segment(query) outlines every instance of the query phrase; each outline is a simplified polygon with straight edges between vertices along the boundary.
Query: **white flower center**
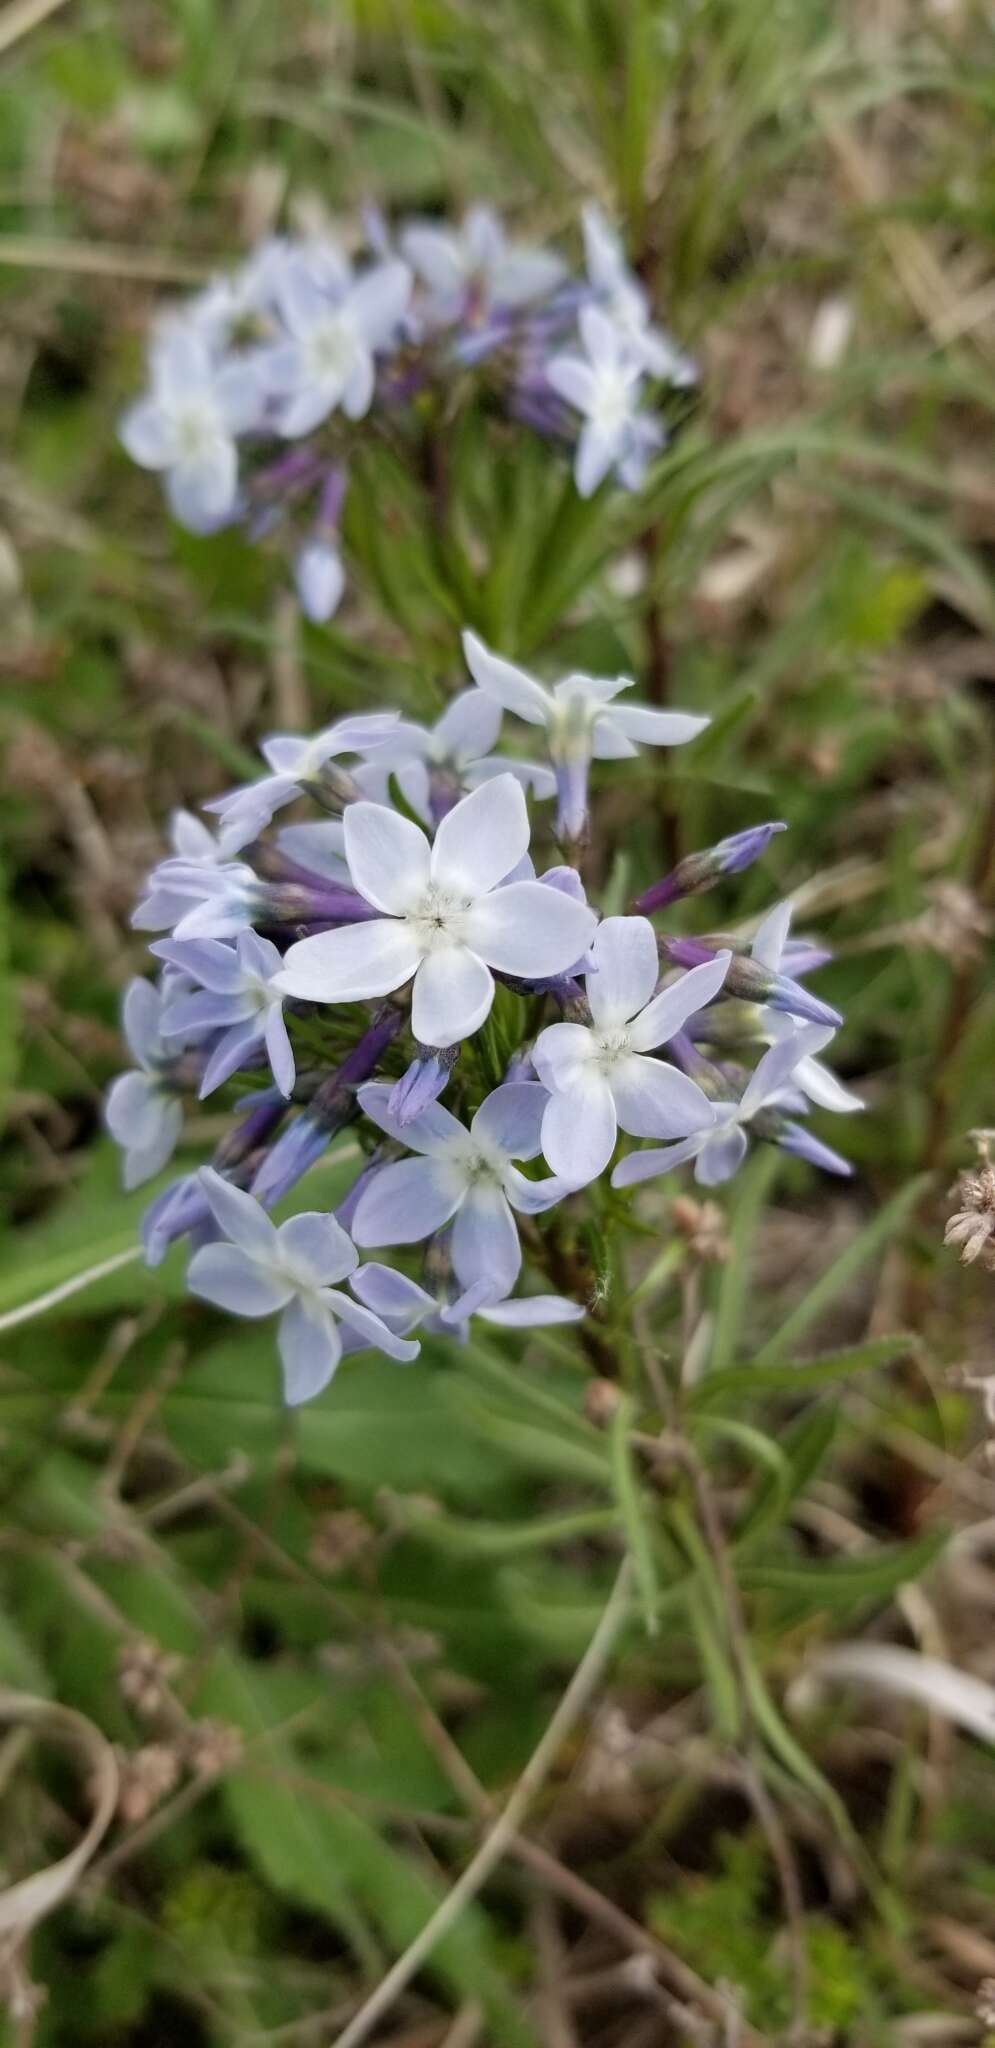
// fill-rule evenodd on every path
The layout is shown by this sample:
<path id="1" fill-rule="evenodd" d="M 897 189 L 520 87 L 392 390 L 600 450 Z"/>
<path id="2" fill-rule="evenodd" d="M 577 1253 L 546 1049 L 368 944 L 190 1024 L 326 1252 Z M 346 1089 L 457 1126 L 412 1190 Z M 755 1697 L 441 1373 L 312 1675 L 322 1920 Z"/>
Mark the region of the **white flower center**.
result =
<path id="1" fill-rule="evenodd" d="M 604 1030 L 594 1034 L 595 1064 L 603 1074 L 608 1075 L 624 1060 L 629 1057 L 632 1048 L 628 1032 L 623 1027 L 612 1030 Z"/>
<path id="2" fill-rule="evenodd" d="M 218 418 L 213 404 L 205 398 L 189 398 L 179 406 L 174 416 L 174 428 L 177 452 L 181 460 L 192 460 L 206 453 L 218 439 Z"/>
<path id="3" fill-rule="evenodd" d="M 423 951 L 427 953 L 446 947 L 463 943 L 466 914 L 473 904 L 470 897 L 458 897 L 434 884 L 430 884 L 420 902 L 407 914 L 406 921 L 412 929 Z"/>
<path id="4" fill-rule="evenodd" d="M 345 381 L 356 361 L 358 350 L 358 339 L 354 323 L 349 315 L 343 312 L 327 314 L 318 322 L 307 337 L 306 352 L 308 366 L 318 378 Z"/>
<path id="5" fill-rule="evenodd" d="M 632 412 L 632 381 L 624 372 L 615 368 L 604 367 L 600 370 L 597 386 L 592 398 L 590 417 L 605 433 L 617 433 L 626 423 Z"/>
<path id="6" fill-rule="evenodd" d="M 484 1185 L 503 1186 L 507 1161 L 504 1155 L 483 1149 L 479 1144 L 474 1144 L 462 1164 L 468 1187 L 478 1187 Z"/>
<path id="7" fill-rule="evenodd" d="M 555 760 L 572 759 L 585 761 L 589 758 L 592 728 L 598 711 L 603 708 L 579 690 L 555 699 L 555 708 L 549 726 L 549 749 Z"/>

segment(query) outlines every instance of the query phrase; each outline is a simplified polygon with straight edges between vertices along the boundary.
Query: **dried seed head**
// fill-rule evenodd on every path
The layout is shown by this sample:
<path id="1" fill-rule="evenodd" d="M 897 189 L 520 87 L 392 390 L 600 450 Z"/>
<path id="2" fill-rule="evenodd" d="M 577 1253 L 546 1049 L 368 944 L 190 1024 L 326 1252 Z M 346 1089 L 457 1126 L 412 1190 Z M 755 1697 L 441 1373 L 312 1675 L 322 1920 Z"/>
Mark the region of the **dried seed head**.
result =
<path id="1" fill-rule="evenodd" d="M 193 1724 L 189 1731 L 185 1746 L 187 1764 L 193 1776 L 202 1779 L 214 1777 L 233 1767 L 242 1758 L 243 1738 L 240 1730 L 234 1726 L 213 1718 L 205 1718 Z"/>
<path id="2" fill-rule="evenodd" d="M 180 1762 L 175 1749 L 165 1743 L 146 1744 L 134 1752 L 118 1749 L 118 1759 L 120 1772 L 118 1809 L 121 1819 L 133 1825 L 142 1822 L 175 1787 L 180 1777 Z"/>
<path id="3" fill-rule="evenodd" d="M 151 1719 L 160 1712 L 167 1699 L 170 1683 L 181 1667 L 182 1660 L 150 1639 L 138 1637 L 125 1644 L 119 1656 L 119 1683 L 123 1698 L 141 1715 Z"/>
<path id="4" fill-rule="evenodd" d="M 976 1998 L 976 2014 L 979 2021 L 986 2027 L 995 2026 L 995 1978 L 984 1978 L 979 1985 Z"/>
<path id="5" fill-rule="evenodd" d="M 972 1133 L 979 1157 L 978 1169 L 960 1175 L 952 1194 L 957 1206 L 947 1222 L 943 1243 L 958 1250 L 962 1263 L 969 1264 L 979 1261 L 987 1270 L 995 1271 L 995 1170 L 989 1160 L 989 1132 Z"/>
<path id="6" fill-rule="evenodd" d="M 718 1204 L 708 1201 L 700 1202 L 689 1196 L 679 1196 L 671 1202 L 671 1215 L 676 1228 L 685 1239 L 693 1256 L 703 1262 L 726 1263 L 731 1255 L 731 1245 L 725 1231 L 726 1220 L 724 1211 Z"/>
<path id="7" fill-rule="evenodd" d="M 330 1574 L 341 1572 L 353 1563 L 368 1550 L 375 1539 L 375 1532 L 369 1521 L 355 1509 L 346 1509 L 325 1514 L 320 1520 L 315 1529 L 309 1551 L 310 1561 L 317 1570 Z"/>

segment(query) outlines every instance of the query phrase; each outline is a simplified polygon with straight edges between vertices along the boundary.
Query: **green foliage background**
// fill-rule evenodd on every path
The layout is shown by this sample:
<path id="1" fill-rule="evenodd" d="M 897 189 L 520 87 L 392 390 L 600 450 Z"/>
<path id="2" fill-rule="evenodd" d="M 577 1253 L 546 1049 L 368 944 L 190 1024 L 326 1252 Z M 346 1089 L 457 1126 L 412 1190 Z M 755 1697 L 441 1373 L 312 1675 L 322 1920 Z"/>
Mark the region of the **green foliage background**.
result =
<path id="1" fill-rule="evenodd" d="M 992 1678 L 990 1523 L 995 1501 L 976 1399 L 955 1375 L 990 1365 L 993 1280 L 940 1250 L 949 1181 L 992 1111 L 995 594 L 992 25 L 980 6 L 648 0 L 282 0 L 95 0 L 13 7 L 0 22 L 0 727 L 5 745 L 0 1328 L 0 1683 L 77 1708 L 116 1746 L 131 1796 L 86 1876 L 8 1974 L 7 2046 L 326 2043 L 415 1934 L 517 1778 L 596 1624 L 626 1546 L 638 1581 L 613 1670 L 532 1811 L 530 1837 L 628 1917 L 629 1934 L 512 1854 L 375 2036 L 379 2041 L 578 2045 L 720 2038 L 665 1965 L 676 1955 L 766 2039 L 910 2044 L 925 2014 L 972 2041 L 979 1981 L 995 1972 L 991 1756 L 916 1712 L 854 1691 L 798 1707 L 796 1680 L 822 1645 L 861 1634 L 898 1639 Z M 424 715 L 458 683 L 461 623 L 525 660 L 643 675 L 662 638 L 675 703 L 712 715 L 709 736 L 675 764 L 635 763 L 607 817 L 605 885 L 615 907 L 684 849 L 773 815 L 789 824 L 761 867 L 675 921 L 689 932 L 744 921 L 787 890 L 836 952 L 818 987 L 848 1015 L 841 1060 L 869 1103 L 842 1137 L 859 1170 L 852 1188 L 826 1184 L 780 1154 L 757 1156 L 723 1201 L 731 1260 L 699 1262 L 662 1194 L 627 1273 L 614 1257 L 611 1215 L 569 1248 L 622 1365 L 622 1399 L 606 1427 L 586 1401 L 591 1359 L 561 1336 L 479 1341 L 404 1369 L 360 1359 L 313 1408 L 283 1413 L 269 1332 L 233 1327 L 183 1296 L 181 1257 L 151 1276 L 128 1255 L 146 1195 L 123 1197 L 99 1120 L 100 1092 L 119 1064 L 119 989 L 142 962 L 126 913 L 169 811 L 243 772 L 260 732 L 387 700 Z M 666 321 L 702 362 L 702 400 L 640 499 L 580 503 L 547 453 L 471 410 L 425 423 L 446 444 L 447 519 L 423 481 L 371 446 L 349 492 L 350 601 L 328 631 L 295 626 L 277 563 L 228 535 L 206 542 L 168 528 L 154 487 L 116 448 L 115 418 L 137 386 L 150 314 L 281 218 L 351 220 L 370 197 L 392 210 L 496 201 L 524 233 L 575 239 L 582 196 L 616 212 Z M 0 1743 L 0 1862 L 9 1881 L 66 1852 L 88 1810 L 69 1754 L 13 1726 Z M 722 1507 L 746 1631 L 744 1651 L 686 1469 L 658 1470 L 639 1446 L 662 1422 L 641 1356 L 672 1372 L 695 1332 L 682 1427 Z M 107 1276 L 40 1318 L 15 1312 L 117 1254 Z M 314 1174 L 315 1206 L 338 1198 L 354 1157 L 350 1138 Z M 655 1992 L 613 1969 L 640 1934 L 657 1944 Z M 801 1890 L 792 1927 L 773 1845 L 781 1835 Z M 221 1117 L 205 1113 L 190 1132 L 190 1161 L 208 1153 Z M 818 342 L 837 319 L 846 341 L 830 362 Z M 140 1806 L 157 1768 L 175 1782 Z"/>

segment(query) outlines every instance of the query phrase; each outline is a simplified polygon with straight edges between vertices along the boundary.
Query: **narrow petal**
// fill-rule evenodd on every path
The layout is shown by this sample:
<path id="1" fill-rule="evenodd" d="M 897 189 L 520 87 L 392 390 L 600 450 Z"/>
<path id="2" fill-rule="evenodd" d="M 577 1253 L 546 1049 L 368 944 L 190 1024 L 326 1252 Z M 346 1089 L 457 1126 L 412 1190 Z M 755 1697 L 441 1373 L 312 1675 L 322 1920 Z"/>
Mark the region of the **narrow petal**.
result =
<path id="1" fill-rule="evenodd" d="M 417 826 L 389 808 L 362 800 L 348 805 L 343 816 L 345 853 L 354 886 L 376 908 L 401 916 L 421 900 L 428 888 L 430 876 L 429 846 L 424 834 Z"/>
<path id="2" fill-rule="evenodd" d="M 582 498 L 591 497 L 604 480 L 617 458 L 622 445 L 621 436 L 616 429 L 606 430 L 600 426 L 588 423 L 584 426 L 579 438 L 575 457 L 574 476 L 577 491 Z"/>
<path id="3" fill-rule="evenodd" d="M 369 1082 L 356 1091 L 359 1102 L 364 1112 L 380 1129 L 412 1150 L 428 1154 L 441 1151 L 454 1145 L 465 1146 L 467 1133 L 464 1126 L 441 1103 L 432 1102 L 409 1123 L 403 1125 L 390 1108 L 390 1099 L 394 1091 L 391 1083 Z"/>
<path id="4" fill-rule="evenodd" d="M 291 1218 L 278 1229 L 278 1255 L 283 1268 L 306 1288 L 324 1287 L 340 1281 L 352 1272 L 358 1263 L 355 1246 L 332 1215 L 315 1212 L 303 1212 Z"/>
<path id="5" fill-rule="evenodd" d="M 494 889 L 525 854 L 529 846 L 530 828 L 524 793 L 513 775 L 502 775 L 484 783 L 462 799 L 440 820 L 431 853 L 431 872 L 434 883 L 461 896 L 477 898 Z"/>
<path id="6" fill-rule="evenodd" d="M 794 1084 L 817 1106 L 838 1113 L 850 1113 L 861 1110 L 865 1107 L 861 1098 L 845 1088 L 832 1071 L 817 1059 L 808 1056 L 799 1062 L 792 1076 Z"/>
<path id="7" fill-rule="evenodd" d="M 627 739 L 636 744 L 675 746 L 686 744 L 698 736 L 711 722 L 708 717 L 679 712 L 660 711 L 646 706 L 627 704 L 611 708 L 610 721 Z"/>
<path id="8" fill-rule="evenodd" d="M 163 1099 L 160 1087 L 156 1080 L 144 1073 L 132 1071 L 118 1076 L 111 1084 L 104 1105 L 104 1121 L 109 1132 L 119 1145 L 141 1150 L 155 1142 L 160 1128 Z"/>
<path id="9" fill-rule="evenodd" d="M 552 359 L 546 366 L 545 372 L 546 380 L 555 392 L 577 411 L 585 414 L 589 411 L 597 390 L 597 381 L 591 366 L 580 357 L 564 354 Z"/>
<path id="10" fill-rule="evenodd" d="M 122 1028 L 127 1044 L 137 1060 L 144 1068 L 161 1054 L 160 1032 L 159 1028 L 162 1004 L 160 993 L 153 982 L 140 976 L 132 979 L 127 986 L 122 1005 Z"/>
<path id="11" fill-rule="evenodd" d="M 543 1117 L 542 1136 L 543 1153 L 553 1173 L 574 1188 L 586 1185 L 598 1177 L 610 1161 L 617 1137 L 617 1118 L 611 1091 L 601 1077 L 591 1074 L 583 1088 L 551 1096 Z"/>
<path id="12" fill-rule="evenodd" d="M 751 950 L 753 959 L 770 972 L 777 973 L 781 970 L 782 957 L 788 939 L 792 914 L 792 905 L 786 901 L 774 906 L 757 927 Z"/>
<path id="13" fill-rule="evenodd" d="M 481 1305 L 476 1311 L 484 1322 L 503 1328 L 527 1328 L 576 1323 L 584 1318 L 586 1312 L 583 1306 L 556 1295 L 537 1295 Z"/>
<path id="14" fill-rule="evenodd" d="M 408 1363 L 419 1355 L 420 1343 L 409 1341 L 393 1330 L 376 1314 L 364 1305 L 337 1291 L 331 1291 L 335 1314 L 367 1344 L 399 1362 Z"/>
<path id="15" fill-rule="evenodd" d="M 465 946 L 447 946 L 427 954 L 419 966 L 415 977 L 412 1004 L 412 1027 L 415 1037 L 423 1044 L 434 1047 L 446 1047 L 473 1034 L 488 1016 L 493 1001 L 494 985 L 492 977 L 483 961 Z"/>
<path id="16" fill-rule="evenodd" d="M 700 1132 L 676 1143 L 631 1154 L 621 1160 L 612 1171 L 611 1184 L 613 1188 L 620 1189 L 635 1185 L 668 1172 L 697 1156 L 705 1139 Z"/>
<path id="17" fill-rule="evenodd" d="M 118 425 L 118 436 L 129 457 L 141 467 L 152 470 L 166 469 L 176 458 L 176 434 L 171 414 L 154 398 L 142 398 L 127 410 Z"/>
<path id="18" fill-rule="evenodd" d="M 179 1102 L 161 1100 L 159 1121 L 153 1135 L 139 1146 L 130 1143 L 126 1148 L 123 1169 L 123 1184 L 126 1191 L 131 1191 L 159 1173 L 172 1156 L 180 1137 L 183 1126 L 183 1114 Z"/>
<path id="19" fill-rule="evenodd" d="M 684 1028 L 687 1021 L 717 995 L 724 983 L 732 957 L 729 950 L 717 954 L 714 959 L 687 972 L 652 1000 L 634 1021 L 629 1034 L 634 1050 L 646 1052 L 666 1043 Z"/>
<path id="20" fill-rule="evenodd" d="M 786 1086 L 801 1060 L 821 1052 L 834 1036 L 833 1028 L 826 1026 L 805 1027 L 777 1042 L 763 1055 L 745 1089 L 741 1101 L 740 1112 L 744 1121 L 754 1115 Z"/>
<path id="21" fill-rule="evenodd" d="M 659 958 L 655 933 L 648 919 L 641 916 L 615 916 L 604 919 L 597 929 L 591 947 L 591 965 L 585 983 L 588 1002 L 595 1022 L 603 1028 L 613 1028 L 628 1022 L 650 1002 L 660 974 Z"/>
<path id="22" fill-rule="evenodd" d="M 399 1161 L 379 1169 L 362 1192 L 352 1223 L 352 1236 L 356 1244 L 364 1248 L 419 1242 L 441 1228 L 454 1215 L 466 1191 L 465 1177 L 441 1159 L 418 1158 Z"/>
<path id="23" fill-rule="evenodd" d="M 481 1105 L 473 1119 L 471 1127 L 472 1136 L 498 1146 L 512 1159 L 532 1159 L 540 1153 L 542 1116 L 548 1099 L 547 1090 L 536 1083 L 506 1083 L 493 1091 Z"/>
<path id="24" fill-rule="evenodd" d="M 296 1074 L 294 1055 L 280 1005 L 275 1002 L 267 1013 L 265 1025 L 265 1045 L 274 1079 L 282 1094 L 288 1099 L 291 1095 L 295 1084 Z"/>
<path id="25" fill-rule="evenodd" d="M 596 930 L 597 918 L 591 909 L 541 882 L 521 881 L 495 890 L 472 906 L 464 921 L 465 942 L 495 969 L 528 979 L 546 979 L 565 972 L 585 954 Z"/>
<path id="26" fill-rule="evenodd" d="M 477 685 L 506 709 L 525 721 L 537 725 L 547 725 L 554 709 L 547 691 L 525 671 L 491 652 L 475 633 L 466 630 L 463 635 L 463 647 L 467 665 Z"/>
<path id="27" fill-rule="evenodd" d="M 521 1267 L 521 1249 L 514 1217 L 501 1191 L 494 1184 L 481 1182 L 476 1185 L 460 1207 L 453 1227 L 452 1244 L 453 1269 L 462 1286 L 467 1289 L 483 1281 L 494 1298 L 501 1299 L 513 1288 Z"/>
<path id="28" fill-rule="evenodd" d="M 281 973 L 273 979 L 272 987 L 285 994 L 321 1003 L 334 1003 L 368 999 L 390 993 L 411 979 L 421 960 L 421 948 L 408 926 L 399 920 L 383 919 L 348 926 L 300 940 L 288 949 Z"/>
<path id="29" fill-rule="evenodd" d="M 198 1096 L 203 1100 L 243 1067 L 254 1063 L 264 1040 L 260 1023 L 253 1021 L 247 1024 L 238 1024 L 222 1034 L 211 1053 L 203 1072 Z"/>
<path id="30" fill-rule="evenodd" d="M 278 1328 L 278 1346 L 283 1372 L 284 1398 L 287 1406 L 295 1407 L 314 1397 L 326 1387 L 333 1376 L 342 1355 L 341 1341 L 334 1317 L 325 1305 L 315 1300 L 296 1297 L 285 1309 Z"/>
<path id="31" fill-rule="evenodd" d="M 292 1291 L 290 1284 L 259 1263 L 239 1246 L 228 1243 L 214 1243 L 203 1247 L 195 1253 L 188 1269 L 187 1283 L 192 1292 L 227 1312 L 250 1318 L 262 1317 L 279 1311 L 291 1299 Z"/>
<path id="32" fill-rule="evenodd" d="M 542 1214 L 576 1191 L 576 1183 L 566 1181 L 555 1175 L 536 1181 L 530 1180 L 513 1165 L 508 1169 L 504 1184 L 506 1198 L 517 1213 L 528 1215 Z"/>
<path id="33" fill-rule="evenodd" d="M 272 1264 L 276 1261 L 277 1235 L 275 1227 L 258 1202 L 249 1194 L 235 1186 L 210 1167 L 202 1167 L 199 1174 L 200 1184 L 215 1219 L 227 1237 L 246 1252 L 265 1263 Z"/>

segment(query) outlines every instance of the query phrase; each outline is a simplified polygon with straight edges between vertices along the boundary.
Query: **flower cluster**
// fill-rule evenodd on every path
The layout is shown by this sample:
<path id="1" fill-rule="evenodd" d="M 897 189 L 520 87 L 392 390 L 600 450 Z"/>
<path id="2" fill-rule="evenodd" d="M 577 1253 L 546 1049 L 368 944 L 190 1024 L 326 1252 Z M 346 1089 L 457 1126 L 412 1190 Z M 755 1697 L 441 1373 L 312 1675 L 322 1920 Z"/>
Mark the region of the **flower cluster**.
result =
<path id="1" fill-rule="evenodd" d="M 161 1171 L 181 1134 L 181 1102 L 238 1081 L 231 1124 L 209 1167 L 186 1173 L 153 1200 L 142 1229 L 151 1264 L 179 1237 L 191 1240 L 190 1288 L 236 1316 L 276 1316 L 287 1401 L 303 1401 L 327 1384 L 343 1352 L 372 1346 L 402 1361 L 416 1354 L 418 1329 L 460 1337 L 474 1316 L 506 1329 L 580 1320 L 585 1305 L 532 1286 L 558 1274 L 556 1209 L 600 1182 L 622 1191 L 690 1161 L 702 1187 L 726 1182 L 757 1138 L 839 1174 L 850 1170 L 804 1121 L 812 1104 L 844 1113 L 861 1107 L 820 1059 L 842 1019 L 802 979 L 827 957 L 790 937 L 788 905 L 772 909 L 751 939 L 672 936 L 652 919 L 757 860 L 781 825 L 762 823 L 687 858 L 621 914 L 601 915 L 583 883 L 591 763 L 692 741 L 707 721 L 628 702 L 629 679 L 572 675 L 545 685 L 468 634 L 463 639 L 472 680 L 431 729 L 388 713 L 342 719 L 309 741 L 280 735 L 264 743 L 265 774 L 211 803 L 216 829 L 185 813 L 173 820 L 173 852 L 156 867 L 133 916 L 161 966 L 158 982 L 134 981 L 124 1003 L 124 1029 L 137 1066 L 112 1084 L 105 1113 L 132 1187 Z M 364 1156 L 355 1183 L 333 1215 L 306 1209 L 276 1227 L 266 1212 L 296 1187 L 346 1124 L 354 1124 Z M 496 753 L 505 713 L 544 733 L 544 761 Z M 424 1245 L 421 1279 L 359 1253 Z M 540 873 L 531 847 L 543 839 L 542 804 L 555 801 L 556 855 Z M 283 810 L 309 804 L 316 815 L 280 821 Z"/>
<path id="2" fill-rule="evenodd" d="M 609 476 L 627 489 L 636 489 L 667 436 L 665 398 L 695 383 L 694 366 L 651 321 L 648 301 L 609 226 L 593 207 L 584 212 L 586 274 L 573 276 L 557 253 L 510 241 L 493 211 L 476 206 L 457 230 L 415 220 L 391 236 L 379 218 L 368 223 L 366 258 L 357 266 L 328 238 L 269 240 L 235 274 L 217 280 L 158 325 L 150 350 L 148 391 L 128 410 L 119 428 L 125 449 L 140 466 L 162 473 L 171 510 L 180 523 L 199 533 L 242 521 L 254 538 L 278 530 L 291 557 L 301 607 L 317 623 L 332 617 L 345 587 L 340 533 L 351 457 L 364 433 L 395 438 L 423 416 L 426 399 L 450 405 L 465 387 L 572 454 L 577 490 L 587 497 Z"/>

